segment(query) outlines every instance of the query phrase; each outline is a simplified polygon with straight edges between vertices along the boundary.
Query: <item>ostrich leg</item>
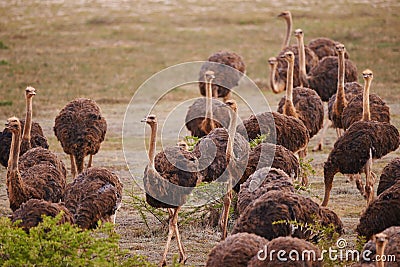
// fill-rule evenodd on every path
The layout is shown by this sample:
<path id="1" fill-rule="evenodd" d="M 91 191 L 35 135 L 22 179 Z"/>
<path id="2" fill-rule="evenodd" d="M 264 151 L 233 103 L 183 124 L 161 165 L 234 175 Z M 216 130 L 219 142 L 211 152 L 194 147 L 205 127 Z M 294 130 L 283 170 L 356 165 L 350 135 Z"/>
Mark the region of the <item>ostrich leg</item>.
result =
<path id="1" fill-rule="evenodd" d="M 374 179 L 372 173 L 372 151 L 370 148 L 370 157 L 368 161 L 365 166 L 366 181 L 365 190 L 367 202 L 367 206 L 368 205 L 373 201 L 374 197 L 374 193 L 373 189 L 374 183 Z"/>
<path id="2" fill-rule="evenodd" d="M 176 237 L 179 251 L 180 255 L 179 262 L 181 263 L 185 263 L 187 259 L 180 237 L 180 235 L 177 223 L 178 223 L 178 213 L 181 207 L 177 207 L 174 212 L 173 215 L 172 219 L 174 228 L 174 230 Z"/>
<path id="3" fill-rule="evenodd" d="M 90 168 L 92 166 L 93 156 L 94 155 L 90 154 L 89 157 L 88 165 L 87 168 Z"/>
<path id="4" fill-rule="evenodd" d="M 223 212 L 221 216 L 220 225 L 220 226 L 222 229 L 222 235 L 221 240 L 224 240 L 227 236 L 227 227 L 229 215 L 229 211 L 231 203 L 232 195 L 232 191 L 230 188 L 229 190 L 225 196 L 224 197 L 224 201 Z"/>
<path id="5" fill-rule="evenodd" d="M 75 159 L 73 155 L 71 154 L 70 153 L 71 169 L 71 173 L 73 178 L 75 178 L 77 174 L 77 169 Z"/>

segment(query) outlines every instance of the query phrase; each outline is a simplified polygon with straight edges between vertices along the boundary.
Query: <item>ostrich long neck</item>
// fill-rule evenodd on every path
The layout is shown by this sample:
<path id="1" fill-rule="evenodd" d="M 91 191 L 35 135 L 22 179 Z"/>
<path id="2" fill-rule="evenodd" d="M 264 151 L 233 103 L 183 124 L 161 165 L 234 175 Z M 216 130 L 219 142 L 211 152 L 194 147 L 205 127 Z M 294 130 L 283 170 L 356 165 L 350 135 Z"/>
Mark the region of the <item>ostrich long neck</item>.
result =
<path id="1" fill-rule="evenodd" d="M 285 88 L 285 83 L 282 81 L 280 79 L 278 84 L 275 79 L 276 74 L 277 64 L 270 64 L 270 86 L 272 91 L 277 94 L 278 93 L 282 92 Z"/>
<path id="2" fill-rule="evenodd" d="M 227 159 L 230 158 L 232 159 L 234 156 L 234 140 L 236 132 L 237 114 L 237 110 L 233 110 L 231 113 L 232 116 L 228 131 L 228 138 L 227 142 L 226 155 Z"/>
<path id="3" fill-rule="evenodd" d="M 285 18 L 287 26 L 286 31 L 286 33 L 282 48 L 283 50 L 286 47 L 288 47 L 290 42 L 290 37 L 292 30 L 292 18 L 291 16 L 287 16 L 289 17 Z"/>
<path id="4" fill-rule="evenodd" d="M 303 82 L 304 84 L 307 79 L 306 65 L 306 61 L 305 50 L 303 35 L 298 35 L 300 36 L 297 36 L 298 45 L 299 53 L 299 72 L 300 82 L 300 86 L 303 87 Z"/>
<path id="5" fill-rule="evenodd" d="M 377 267 L 384 267 L 384 261 L 382 261 L 384 253 L 384 252 L 386 245 L 387 242 L 376 242 L 376 255 L 380 255 L 379 256 L 380 261 L 377 261 Z"/>
<path id="6" fill-rule="evenodd" d="M 21 137 L 21 133 L 20 130 L 16 132 L 13 132 L 12 135 L 12 139 L 9 157 L 8 167 L 8 171 L 14 171 L 18 170 L 18 165 L 20 150 Z"/>
<path id="7" fill-rule="evenodd" d="M 213 93 L 212 90 L 212 80 L 210 80 L 206 82 L 206 115 L 204 120 L 205 120 L 208 125 L 207 125 L 210 129 L 214 129 L 215 128 L 215 124 L 213 118 L 212 98 Z"/>
<path id="8" fill-rule="evenodd" d="M 155 168 L 155 157 L 156 145 L 157 127 L 157 123 L 153 123 L 155 124 L 151 124 L 151 133 L 150 140 L 149 155 L 150 165 L 154 170 Z"/>
<path id="9" fill-rule="evenodd" d="M 369 94 L 371 82 L 371 78 L 366 78 L 365 81 L 363 96 L 363 110 L 362 119 L 363 121 L 367 121 L 371 119 L 370 111 Z"/>
<path id="10" fill-rule="evenodd" d="M 24 127 L 23 134 L 23 140 L 28 140 L 26 141 L 30 142 L 31 136 L 32 118 L 32 97 L 27 97 L 26 100 L 26 115 Z"/>
<path id="11" fill-rule="evenodd" d="M 344 108 L 347 103 L 345 96 L 344 86 L 345 74 L 345 66 L 344 51 L 340 51 L 338 57 L 338 80 L 336 98 L 336 103 L 343 103 L 343 105 L 340 105 Z"/>
<path id="12" fill-rule="evenodd" d="M 289 116 L 297 117 L 296 109 L 295 108 L 293 102 L 293 78 L 294 66 L 294 62 L 292 61 L 288 61 L 287 77 L 286 88 L 286 97 L 283 109 L 283 114 Z"/>

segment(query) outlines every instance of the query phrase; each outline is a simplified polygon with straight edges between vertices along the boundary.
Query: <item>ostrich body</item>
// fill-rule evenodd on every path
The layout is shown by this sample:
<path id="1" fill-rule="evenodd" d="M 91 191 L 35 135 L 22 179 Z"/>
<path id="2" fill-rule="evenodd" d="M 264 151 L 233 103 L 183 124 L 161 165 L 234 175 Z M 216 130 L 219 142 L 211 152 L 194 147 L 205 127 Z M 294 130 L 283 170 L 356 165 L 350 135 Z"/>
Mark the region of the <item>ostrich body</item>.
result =
<path id="1" fill-rule="evenodd" d="M 325 57 L 330 56 L 338 56 L 338 54 L 336 50 L 336 46 L 338 42 L 326 37 L 320 37 L 318 38 L 313 39 L 308 43 L 308 47 L 317 55 L 319 60 L 321 60 Z M 346 50 L 344 53 L 344 57 L 347 59 L 350 58 Z"/>
<path id="2" fill-rule="evenodd" d="M 355 122 L 361 120 L 370 120 L 390 123 L 390 112 L 389 108 L 386 104 L 380 97 L 375 94 L 370 94 L 370 88 L 372 81 L 373 77 L 373 73 L 369 70 L 364 70 L 363 75 L 365 81 L 363 93 L 353 97 L 344 110 L 342 116 L 342 121 L 344 129 L 348 128 Z"/>
<path id="3" fill-rule="evenodd" d="M 84 167 L 84 159 L 88 154 L 90 156 L 87 168 L 92 166 L 92 157 L 99 151 L 101 143 L 104 141 L 107 128 L 107 124 L 105 119 L 101 114 L 101 110 L 94 100 L 83 98 L 78 98 L 68 103 L 60 112 L 55 119 L 54 132 L 61 144 L 65 153 L 70 155 L 71 163 L 71 172 L 74 178 L 75 176 L 83 171 Z"/>
<path id="4" fill-rule="evenodd" d="M 241 185 L 247 181 L 250 176 L 256 171 L 260 169 L 265 167 L 269 167 L 279 169 L 283 171 L 289 176 L 295 179 L 298 177 L 300 170 L 299 162 L 297 158 L 293 152 L 282 146 L 269 143 L 260 143 L 249 152 L 249 157 L 247 166 L 245 171 L 240 181 L 233 189 L 238 193 L 241 189 Z"/>
<path id="5" fill-rule="evenodd" d="M 20 150 L 20 156 L 30 149 L 37 147 L 42 147 L 48 149 L 49 147 L 47 140 L 39 123 L 35 122 L 32 122 L 32 102 L 33 98 L 36 94 L 36 89 L 32 87 L 28 87 L 25 89 L 26 111 L 26 115 L 25 120 L 20 121 L 23 132 Z M 12 134 L 7 128 L 2 132 L 0 132 L 0 163 L 5 167 L 7 167 L 9 157 L 12 135 Z"/>
<path id="6" fill-rule="evenodd" d="M 212 86 L 213 98 L 224 97 L 224 102 L 230 98 L 231 93 L 231 89 L 238 85 L 240 80 L 246 71 L 246 67 L 241 56 L 233 52 L 225 51 L 219 51 L 210 56 L 208 59 L 209 62 L 218 63 L 220 64 L 212 64 L 205 62 L 202 66 L 199 75 L 199 81 L 201 81 L 199 84 L 200 93 L 204 96 L 206 96 L 206 83 L 202 81 L 204 81 L 204 76 L 207 71 L 213 71 L 216 77 Z"/>
<path id="7" fill-rule="evenodd" d="M 168 235 L 166 245 L 160 265 L 162 266 L 166 265 L 166 260 L 167 254 L 173 234 L 175 233 L 178 245 L 180 256 L 179 261 L 184 263 L 187 258 L 181 241 L 177 223 L 178 223 L 178 213 L 181 207 L 186 201 L 187 196 L 191 193 L 192 190 L 201 179 L 198 169 L 199 165 L 194 153 L 187 151 L 177 146 L 167 148 L 156 155 L 157 119 L 155 115 L 150 115 L 141 121 L 150 125 L 151 129 L 151 133 L 149 153 L 149 158 L 150 162 L 147 166 L 144 172 L 144 187 L 146 191 L 146 202 L 156 208 L 167 208 L 170 214 Z"/>
<path id="8" fill-rule="evenodd" d="M 357 233 L 361 236 L 365 236 L 368 241 L 373 235 L 381 232 L 387 228 L 393 226 L 400 226 L 400 181 L 397 181 L 396 183 L 384 191 L 372 202 L 370 204 L 361 216 L 359 223 L 356 229 Z"/>
<path id="9" fill-rule="evenodd" d="M 202 137 L 208 134 L 212 129 L 217 128 L 223 127 L 228 128 L 230 121 L 228 106 L 216 99 L 212 98 L 212 81 L 215 77 L 212 71 L 207 71 L 204 78 L 206 82 L 206 99 L 201 98 L 196 100 L 188 109 L 185 120 L 187 129 L 190 131 L 192 136 Z"/>
<path id="10" fill-rule="evenodd" d="M 379 195 L 398 181 L 400 180 L 400 157 L 399 157 L 392 159 L 384 168 L 381 174 L 378 187 L 377 190 L 377 195 Z"/>
<path id="11" fill-rule="evenodd" d="M 281 114 L 277 112 L 264 112 L 255 115 L 251 115 L 248 119 L 244 120 L 237 128 L 237 132 L 244 136 L 249 141 L 255 139 L 262 134 L 266 134 L 267 136 L 266 142 L 275 143 L 283 146 L 294 153 L 304 150 L 307 146 L 309 141 L 309 134 L 306 127 L 302 121 L 294 117 Z"/>
<path id="12" fill-rule="evenodd" d="M 14 211 L 18 209 L 23 203 L 33 198 L 38 199 L 42 199 L 53 202 L 60 202 L 66 185 L 65 168 L 62 162 L 53 154 L 47 150 L 40 147 L 32 149 L 25 153 L 20 160 L 21 125 L 17 118 L 13 117 L 7 120 L 6 126 L 12 133 L 12 140 L 8 165 L 6 182 L 7 186 L 7 191 L 10 203 L 10 208 Z"/>
<path id="13" fill-rule="evenodd" d="M 264 247 L 268 242 L 268 240 L 264 238 L 254 234 L 246 233 L 239 233 L 229 236 L 225 241 L 220 242 L 212 249 L 207 258 L 206 267 L 218 267 L 222 266 L 241 267 L 247 267 L 249 262 L 260 250 L 264 249 Z"/>
<path id="14" fill-rule="evenodd" d="M 254 256 L 248 263 L 247 267 L 284 267 L 288 266 L 295 267 L 322 267 L 324 263 L 320 260 L 321 253 L 318 247 L 311 243 L 301 239 L 290 237 L 278 237 L 268 242 L 264 248 L 267 248 L 267 251 L 263 251 Z M 294 251 L 295 251 L 303 255 L 308 255 L 303 253 L 303 252 L 307 251 L 311 252 L 308 257 L 295 256 L 291 258 L 291 256 L 287 257 Z M 282 261 L 282 251 L 286 252 L 283 258 L 287 261 Z"/>
<path id="15" fill-rule="evenodd" d="M 115 216 L 116 212 L 121 205 L 123 185 L 117 175 L 104 168 L 96 167 L 92 167 L 87 169 L 76 177 L 73 182 L 67 185 L 63 199 L 66 207 L 73 215 L 75 224 L 84 229 L 95 229 L 98 225 L 98 221 L 107 222 L 115 222 Z"/>
<path id="16" fill-rule="evenodd" d="M 374 266 L 381 267 L 387 266 L 390 267 L 398 266 L 398 263 L 391 261 L 387 260 L 386 264 L 383 260 L 378 261 L 378 259 L 385 259 L 382 255 L 393 255 L 396 259 L 400 259 L 400 252 L 398 248 L 400 247 L 400 226 L 392 226 L 377 234 L 372 237 L 370 241 L 365 244 L 363 249 L 363 253 L 368 250 L 369 254 L 368 256 L 369 260 L 362 257 L 359 265 L 356 266 L 367 267 L 367 266 L 376 267 Z M 379 258 L 375 257 L 379 254 Z"/>
<path id="17" fill-rule="evenodd" d="M 40 199 L 31 199 L 21 205 L 18 209 L 13 212 L 12 217 L 12 222 L 17 222 L 15 221 L 21 220 L 19 226 L 28 232 L 30 228 L 34 227 L 43 221 L 42 215 L 56 217 L 60 212 L 64 212 L 59 222 L 60 224 L 69 222 L 67 223 L 73 224 L 74 222 L 73 216 L 65 206 L 61 203 L 54 203 Z"/>
<path id="18" fill-rule="evenodd" d="M 324 112 L 323 103 L 320 98 L 314 90 L 308 88 L 300 87 L 293 88 L 294 55 L 291 51 L 284 53 L 284 57 L 288 64 L 286 92 L 286 96 L 282 98 L 278 105 L 278 112 L 288 116 L 292 116 L 300 119 L 308 129 L 309 134 L 309 138 L 311 138 L 319 132 L 323 125 Z M 307 153 L 307 149 L 304 149 L 299 155 L 304 158 Z M 302 184 L 308 184 L 305 179 Z"/>
<path id="19" fill-rule="evenodd" d="M 237 210 L 239 214 L 242 214 L 244 211 L 252 202 L 266 193 L 273 190 L 284 191 L 289 191 L 294 193 L 293 179 L 290 177 L 284 171 L 275 168 L 263 167 L 254 172 L 240 187 L 240 191 L 238 195 L 237 206 Z"/>
<path id="20" fill-rule="evenodd" d="M 337 233 L 341 234 L 343 231 L 343 225 L 338 216 L 332 211 L 322 208 L 311 199 L 289 191 L 272 190 L 264 194 L 252 202 L 242 213 L 233 228 L 232 234 L 243 232 L 253 233 L 263 237 L 269 240 L 281 236 L 287 236 L 289 235 L 303 239 L 313 239 L 317 233 L 312 233 L 308 230 L 302 229 L 301 227 L 293 228 L 290 223 L 283 223 L 275 224 L 276 221 L 294 221 L 305 224 L 314 223 L 318 221 L 321 225 L 326 226 L 333 224 Z"/>

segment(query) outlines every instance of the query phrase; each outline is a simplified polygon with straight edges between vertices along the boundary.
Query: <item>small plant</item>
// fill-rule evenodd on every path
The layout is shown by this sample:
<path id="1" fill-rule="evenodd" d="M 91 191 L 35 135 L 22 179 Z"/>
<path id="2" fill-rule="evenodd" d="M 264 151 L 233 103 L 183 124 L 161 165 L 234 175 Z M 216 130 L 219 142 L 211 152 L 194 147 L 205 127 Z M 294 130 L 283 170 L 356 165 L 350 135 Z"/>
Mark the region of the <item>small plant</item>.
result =
<path id="1" fill-rule="evenodd" d="M 1 60 L 0 61 L 0 65 L 9 65 L 8 61 L 3 59 Z"/>
<path id="2" fill-rule="evenodd" d="M 257 135 L 257 137 L 249 142 L 250 144 L 250 148 L 253 148 L 267 140 L 267 135 L 265 134 L 261 134 L 263 135 Z"/>
<path id="3" fill-rule="evenodd" d="M 6 101 L 0 101 L 0 106 L 12 106 L 13 104 L 13 102 L 8 100 L 4 100 Z"/>
<path id="4" fill-rule="evenodd" d="M 6 45 L 5 45 L 3 41 L 0 41 L 0 49 L 8 49 L 10 48 Z"/>
<path id="5" fill-rule="evenodd" d="M 320 196 L 315 194 L 311 188 L 311 186 L 310 185 L 306 186 L 302 185 L 301 182 L 302 181 L 296 180 L 294 182 L 294 186 L 295 190 L 299 193 L 300 192 L 304 192 L 308 194 L 308 195 L 316 198 L 322 200 Z"/>
<path id="6" fill-rule="evenodd" d="M 188 146 L 188 150 L 191 151 L 193 151 L 194 148 L 197 143 L 199 142 L 200 138 L 195 136 L 185 136 L 184 140 Z"/>
<path id="7" fill-rule="evenodd" d="M 60 214 L 54 218 L 43 216 L 43 222 L 37 226 L 30 229 L 28 234 L 18 226 L 18 222 L 12 223 L 9 218 L 4 217 L 0 218 L 0 265 L 3 266 L 152 266 L 141 256 L 137 256 L 129 257 L 128 252 L 119 248 L 118 242 L 119 238 L 118 234 L 114 231 L 113 224 L 109 223 L 101 225 L 93 231 L 81 229 L 68 223 L 64 224 L 58 224 L 62 215 Z"/>

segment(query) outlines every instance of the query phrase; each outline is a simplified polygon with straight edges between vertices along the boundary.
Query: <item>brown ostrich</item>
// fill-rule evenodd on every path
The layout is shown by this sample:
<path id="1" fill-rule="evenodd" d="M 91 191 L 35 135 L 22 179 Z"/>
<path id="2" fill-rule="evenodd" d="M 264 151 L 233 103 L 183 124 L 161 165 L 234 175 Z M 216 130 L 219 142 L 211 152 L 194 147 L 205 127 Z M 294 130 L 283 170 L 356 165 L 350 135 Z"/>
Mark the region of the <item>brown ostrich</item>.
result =
<path id="1" fill-rule="evenodd" d="M 294 192 L 293 179 L 286 173 L 282 170 L 274 168 L 267 167 L 263 167 L 254 172 L 249 178 L 249 179 L 242 184 L 238 195 L 237 206 L 237 210 L 239 214 L 242 214 L 244 211 L 252 202 L 266 193 L 273 190 Z"/>
<path id="2" fill-rule="evenodd" d="M 329 38 L 323 37 L 319 37 L 314 39 L 313 39 L 308 43 L 308 47 L 318 56 L 319 60 L 323 59 L 324 57 L 331 56 L 338 56 L 337 50 L 336 49 L 336 45 L 340 43 Z M 347 60 L 349 57 L 348 53 L 346 50 L 344 53 L 344 56 Z"/>
<path id="3" fill-rule="evenodd" d="M 400 181 L 397 181 L 396 183 L 384 191 L 372 202 L 370 204 L 361 216 L 359 223 L 356 229 L 357 233 L 361 236 L 365 236 L 369 240 L 373 235 L 381 232 L 387 228 L 393 226 L 400 226 Z"/>
<path id="4" fill-rule="evenodd" d="M 262 251 L 258 252 L 248 263 L 247 267 L 284 267 L 288 266 L 295 267 L 322 267 L 324 263 L 320 260 L 321 256 L 320 249 L 311 243 L 301 239 L 290 237 L 278 237 L 268 242 Z"/>
<path id="5" fill-rule="evenodd" d="M 282 46 L 282 50 L 290 45 L 290 38 L 292 30 L 292 16 L 290 11 L 283 11 L 277 16 L 284 19 L 286 23 L 286 32 L 284 40 Z"/>
<path id="6" fill-rule="evenodd" d="M 349 83 L 345 83 L 345 48 L 343 44 L 336 44 L 336 51 L 338 55 L 338 75 L 337 92 L 329 99 L 328 106 L 328 116 L 337 132 L 337 136 L 340 137 L 342 134 L 341 130 L 343 129 L 342 119 L 342 115 L 343 111 L 347 106 L 349 101 L 357 95 L 362 93 L 362 87 L 356 82 Z"/>
<path id="7" fill-rule="evenodd" d="M 343 128 L 347 129 L 355 122 L 361 120 L 370 120 L 390 123 L 390 111 L 389 107 L 378 95 L 374 94 L 370 94 L 370 87 L 373 79 L 373 75 L 372 71 L 367 69 L 363 71 L 362 75 L 364 80 L 364 89 L 363 93 L 356 96 L 349 102 L 347 106 L 343 111 L 342 118 Z"/>
<path id="8" fill-rule="evenodd" d="M 206 96 L 206 83 L 202 81 L 204 81 L 205 72 L 210 70 L 214 72 L 216 77 L 212 86 L 213 97 L 217 98 L 222 96 L 225 101 L 231 98 L 231 89 L 238 86 L 240 80 L 245 73 L 246 69 L 245 64 L 241 56 L 233 52 L 227 51 L 218 51 L 209 57 L 207 62 L 202 65 L 199 75 L 199 85 L 200 93 L 204 96 Z"/>
<path id="9" fill-rule="evenodd" d="M 222 127 L 228 128 L 230 121 L 228 106 L 216 99 L 212 98 L 212 81 L 215 77 L 213 71 L 207 71 L 204 73 L 205 77 L 204 78 L 206 82 L 206 98 L 201 98 L 196 100 L 188 109 L 185 120 L 187 129 L 190 131 L 192 136 L 201 137 L 207 135 L 212 129 Z"/>
<path id="10" fill-rule="evenodd" d="M 36 94 L 36 89 L 32 87 L 28 87 L 25 89 L 26 109 L 26 115 L 25 120 L 20 121 L 23 132 L 20 151 L 20 156 L 30 149 L 36 147 L 42 147 L 48 149 L 49 147 L 47 140 L 40 125 L 36 122 L 32 122 L 32 102 L 33 98 Z M 12 134 L 7 128 L 2 132 L 0 132 L 0 163 L 5 167 L 7 167 L 9 157 L 12 135 Z"/>
<path id="11" fill-rule="evenodd" d="M 337 91 L 338 75 L 338 56 L 331 56 L 325 57 L 314 67 L 309 71 L 304 67 L 305 61 L 304 60 L 304 56 L 300 56 L 300 67 L 302 82 L 308 87 L 316 91 L 321 98 L 323 102 L 328 102 L 330 97 Z M 345 59 L 345 82 L 350 82 L 357 81 L 358 79 L 357 69 L 355 65 L 351 60 Z M 298 41 L 299 45 L 300 53 L 304 55 L 303 49 L 304 45 L 304 37 L 303 32 L 300 28 L 295 31 L 295 35 Z"/>
<path id="12" fill-rule="evenodd" d="M 248 119 L 244 120 L 237 128 L 237 132 L 244 136 L 248 141 L 253 140 L 262 135 L 267 135 L 265 142 L 274 143 L 283 146 L 294 153 L 304 150 L 307 146 L 309 141 L 309 134 L 307 128 L 301 120 L 291 116 L 287 116 L 276 112 L 265 112 L 254 115 L 251 115 Z"/>
<path id="13" fill-rule="evenodd" d="M 18 226 L 22 227 L 26 232 L 29 232 L 29 229 L 36 226 L 43 221 L 42 215 L 56 217 L 60 212 L 64 212 L 59 222 L 60 224 L 69 222 L 67 223 L 73 224 L 74 222 L 73 216 L 65 206 L 61 203 L 54 203 L 40 199 L 31 199 L 26 202 L 22 204 L 19 208 L 12 213 L 12 222 L 21 221 Z"/>
<path id="14" fill-rule="evenodd" d="M 295 221 L 301 224 L 314 224 L 318 222 L 323 226 L 333 225 L 336 233 L 343 234 L 343 225 L 338 216 L 332 211 L 322 208 L 311 199 L 289 191 L 291 190 L 272 190 L 262 195 L 252 202 L 242 213 L 233 228 L 232 234 L 243 232 L 253 233 L 263 237 L 269 240 L 281 236 L 289 236 L 318 241 L 319 233 L 310 231 L 307 227 L 301 227 L 298 225 L 293 225 L 291 222 Z M 280 221 L 284 223 L 274 223 Z"/>
<path id="15" fill-rule="evenodd" d="M 400 157 L 399 157 L 392 159 L 384 168 L 381 174 L 378 187 L 377 190 L 377 195 L 379 196 L 380 194 L 400 180 Z"/>
<path id="16" fill-rule="evenodd" d="M 217 128 L 212 131 L 197 143 L 193 151 L 194 155 L 199 159 L 199 165 L 204 182 L 211 182 L 215 181 L 225 183 L 227 183 L 227 191 L 224 197 L 224 205 L 222 214 L 220 219 L 220 223 L 222 230 L 222 240 L 227 236 L 227 224 L 232 195 L 231 194 L 232 187 L 236 185 L 243 173 L 243 170 L 247 167 L 248 155 L 250 149 L 248 141 L 241 135 L 236 133 L 237 107 L 235 100 L 228 100 L 226 103 L 233 111 L 230 125 L 228 130 L 221 128 Z"/>
<path id="17" fill-rule="evenodd" d="M 324 113 L 323 103 L 317 93 L 313 90 L 308 88 L 300 87 L 293 88 L 294 55 L 291 51 L 284 53 L 284 57 L 288 64 L 286 91 L 286 96 L 279 101 L 278 108 L 278 112 L 288 116 L 292 116 L 300 119 L 307 128 L 311 138 L 319 132 L 323 125 Z M 300 157 L 304 158 L 307 154 L 307 149 L 304 149 L 299 155 Z M 306 181 L 302 181 L 306 183 Z"/>
<path id="18" fill-rule="evenodd" d="M 239 267 L 247 267 L 250 260 L 259 253 L 259 251 L 263 250 L 265 246 L 268 242 L 268 240 L 264 238 L 254 234 L 246 233 L 239 233 L 229 236 L 225 241 L 220 242 L 212 249 L 207 258 L 206 267 L 218 267 L 222 266 Z"/>
<path id="19" fill-rule="evenodd" d="M 300 171 L 299 161 L 293 152 L 284 147 L 280 145 L 276 145 L 271 143 L 260 143 L 249 152 L 249 157 L 247 166 L 243 175 L 239 182 L 235 185 L 234 190 L 239 193 L 242 184 L 256 171 L 262 168 L 267 167 L 275 168 L 280 169 L 286 173 L 286 174 L 294 179 L 297 179 Z"/>
<path id="20" fill-rule="evenodd" d="M 201 177 L 198 171 L 199 167 L 199 162 L 194 154 L 177 146 L 173 147 L 167 147 L 156 155 L 157 119 L 155 115 L 149 115 L 141 121 L 149 124 L 151 128 L 151 133 L 149 153 L 149 158 L 150 162 L 147 166 L 144 172 L 144 186 L 146 193 L 146 202 L 156 208 L 167 208 L 170 215 L 167 241 L 160 265 L 166 265 L 166 259 L 172 237 L 175 232 L 180 256 L 179 261 L 184 263 L 187 258 L 181 241 L 177 223 L 178 223 L 178 214 L 181 207 L 186 201 L 187 197 L 191 192 L 197 183 L 201 181 Z"/>
<path id="21" fill-rule="evenodd" d="M 105 168 L 97 167 L 92 167 L 87 169 L 76 177 L 73 182 L 67 185 L 63 199 L 66 207 L 71 213 L 73 215 L 75 224 L 84 229 L 95 229 L 98 225 L 98 221 L 115 223 L 115 216 L 118 209 L 121 206 L 123 185 L 117 175 Z"/>
<path id="22" fill-rule="evenodd" d="M 400 253 L 399 249 L 400 243 L 400 226 L 393 226 L 384 230 L 384 231 L 373 236 L 370 241 L 365 244 L 361 255 L 367 255 L 367 257 L 361 257 L 360 262 L 358 266 L 363 267 L 372 266 L 370 267 L 398 266 L 398 263 L 392 259 L 399 259 L 400 257 Z M 389 255 L 395 258 L 388 258 Z"/>
<path id="23" fill-rule="evenodd" d="M 87 168 L 92 166 L 92 157 L 99 151 L 101 143 L 104 141 L 107 128 L 107 124 L 105 119 L 101 114 L 101 110 L 94 100 L 83 98 L 78 98 L 68 103 L 60 112 L 55 119 L 54 132 L 57 138 L 61 143 L 63 149 L 66 154 L 70 155 L 71 165 L 71 172 L 73 177 L 82 172 L 84 168 L 84 158 L 88 155 L 90 156 Z"/>
<path id="24" fill-rule="evenodd" d="M 17 118 L 13 117 L 8 119 L 6 126 L 12 133 L 12 140 L 8 165 L 6 182 L 7 186 L 7 191 L 10 203 L 10 208 L 14 211 L 18 209 L 23 203 L 33 198 L 38 199 L 42 199 L 56 203 L 61 200 L 66 185 L 65 168 L 62 162 L 52 153 L 45 149 L 40 147 L 29 150 L 19 159 L 21 138 L 21 124 Z"/>
<path id="25" fill-rule="evenodd" d="M 374 175 L 371 170 L 372 163 L 372 159 L 378 159 L 395 150 L 399 147 L 399 133 L 395 126 L 386 123 L 371 121 L 360 121 L 354 123 L 336 142 L 333 149 L 330 153 L 327 160 L 324 165 L 324 172 L 325 194 L 322 205 L 326 206 L 329 200 L 331 190 L 334 176 L 338 172 L 345 174 L 359 174 L 364 171 L 366 177 L 365 192 L 368 205 L 373 199 L 373 193 Z"/>

